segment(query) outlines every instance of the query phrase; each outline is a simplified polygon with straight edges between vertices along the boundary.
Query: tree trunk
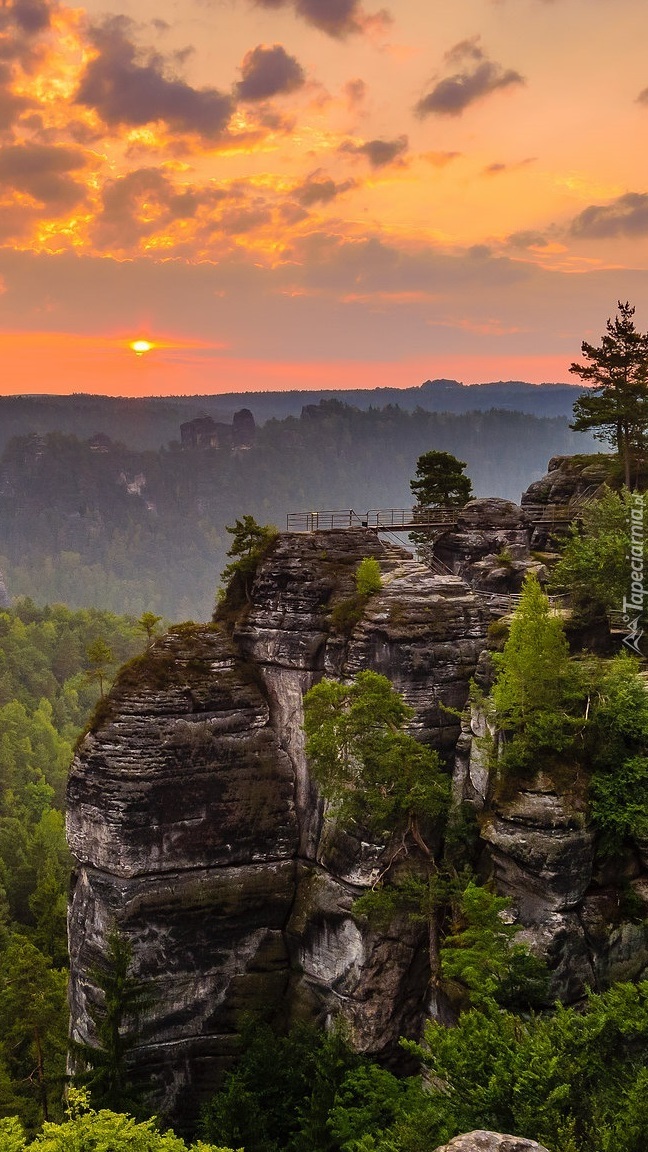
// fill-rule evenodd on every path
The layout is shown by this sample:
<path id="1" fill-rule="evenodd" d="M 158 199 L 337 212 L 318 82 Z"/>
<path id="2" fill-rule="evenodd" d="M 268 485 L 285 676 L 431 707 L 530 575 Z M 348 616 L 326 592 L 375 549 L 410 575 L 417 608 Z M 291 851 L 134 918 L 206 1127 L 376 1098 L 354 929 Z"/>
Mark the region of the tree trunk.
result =
<path id="1" fill-rule="evenodd" d="M 43 1051 L 38 1027 L 34 1028 L 34 1036 L 37 1059 L 37 1072 L 41 1101 L 41 1106 L 44 1123 L 49 1121 L 47 1093 L 47 1088 L 45 1080 Z"/>

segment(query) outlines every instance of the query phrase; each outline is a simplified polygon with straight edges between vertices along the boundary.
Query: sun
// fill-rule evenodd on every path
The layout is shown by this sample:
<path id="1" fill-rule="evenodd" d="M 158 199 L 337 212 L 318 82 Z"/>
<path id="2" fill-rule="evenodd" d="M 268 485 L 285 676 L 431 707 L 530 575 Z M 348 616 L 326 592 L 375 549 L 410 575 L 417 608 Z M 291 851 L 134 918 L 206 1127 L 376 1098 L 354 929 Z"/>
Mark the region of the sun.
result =
<path id="1" fill-rule="evenodd" d="M 136 355 L 140 356 L 152 350 L 156 346 L 145 339 L 137 339 L 129 344 L 130 349 L 135 352 Z"/>

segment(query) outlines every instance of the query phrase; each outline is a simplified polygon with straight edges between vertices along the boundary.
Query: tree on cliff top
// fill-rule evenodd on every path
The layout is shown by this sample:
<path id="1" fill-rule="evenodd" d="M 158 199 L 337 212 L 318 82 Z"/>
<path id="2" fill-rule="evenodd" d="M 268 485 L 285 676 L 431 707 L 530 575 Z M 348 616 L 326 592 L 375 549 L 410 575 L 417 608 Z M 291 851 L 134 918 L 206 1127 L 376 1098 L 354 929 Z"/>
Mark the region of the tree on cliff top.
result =
<path id="1" fill-rule="evenodd" d="M 637 468 L 640 456 L 645 449 L 648 426 L 648 335 L 638 332 L 633 319 L 635 308 L 628 303 L 619 301 L 616 318 L 607 320 L 606 333 L 597 347 L 583 341 L 581 348 L 586 363 L 572 363 L 568 370 L 593 387 L 575 402 L 572 428 L 576 431 L 592 430 L 596 438 L 615 446 L 624 470 L 625 485 L 630 489 L 632 463 Z"/>
<path id="2" fill-rule="evenodd" d="M 226 530 L 232 537 L 231 546 L 226 555 L 232 559 L 221 574 L 221 580 L 227 600 L 242 603 L 250 600 L 251 587 L 258 564 L 278 535 L 277 529 L 271 525 L 260 526 L 251 515 L 246 515 L 241 519 L 236 519 L 234 526 L 226 526 Z"/>
<path id="3" fill-rule="evenodd" d="M 415 478 L 409 484 L 418 506 L 425 507 L 440 505 L 461 506 L 469 500 L 472 492 L 471 480 L 464 473 L 467 464 L 459 460 L 449 452 L 431 450 L 421 455 L 417 461 Z"/>

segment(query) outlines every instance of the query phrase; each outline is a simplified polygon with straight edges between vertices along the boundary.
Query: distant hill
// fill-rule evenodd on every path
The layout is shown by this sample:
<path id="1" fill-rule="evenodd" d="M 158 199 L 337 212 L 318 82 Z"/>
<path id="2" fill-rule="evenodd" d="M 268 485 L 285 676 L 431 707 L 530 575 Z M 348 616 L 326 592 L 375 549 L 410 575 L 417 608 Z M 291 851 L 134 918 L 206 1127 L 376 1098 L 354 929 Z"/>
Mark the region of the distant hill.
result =
<path id="1" fill-rule="evenodd" d="M 286 513 L 310 509 L 408 507 L 411 503 L 410 483 L 419 454 L 432 448 L 449 451 L 466 461 L 476 494 L 519 498 L 524 487 L 544 473 L 550 455 L 592 451 L 591 437 L 569 431 L 566 418 L 546 418 L 502 410 L 462 413 L 407 411 L 393 405 L 364 411 L 332 399 L 315 404 L 311 395 L 299 418 L 269 419 L 259 428 L 253 447 L 144 448 L 124 446 L 106 436 L 83 438 L 60 432 L 15 437 L 6 446 L 0 461 L 0 564 L 11 595 L 30 595 L 39 603 L 62 601 L 73 607 L 96 606 L 137 615 L 148 608 L 176 620 L 209 618 L 230 538 L 224 528 L 248 512 L 260 522 L 285 527 Z M 165 406 L 165 419 L 180 412 Z M 123 418 L 124 409 L 112 409 Z"/>
<path id="2" fill-rule="evenodd" d="M 515 381 L 465 385 L 453 380 L 433 380 L 416 387 L 347 390 L 264 392 L 178 397 L 119 398 L 80 394 L 69 396 L 18 396 L 0 397 L 0 451 L 12 437 L 33 433 L 65 432 L 86 439 L 99 432 L 132 448 L 156 449 L 180 439 L 180 425 L 201 416 L 211 416 L 216 422 L 230 422 L 236 410 L 250 408 L 257 423 L 300 415 L 303 406 L 317 404 L 322 400 L 336 399 L 363 410 L 393 405 L 410 412 L 419 407 L 427 411 L 461 413 L 495 408 L 545 417 L 571 417 L 573 402 L 584 391 L 580 386 L 548 383 L 537 385 Z"/>

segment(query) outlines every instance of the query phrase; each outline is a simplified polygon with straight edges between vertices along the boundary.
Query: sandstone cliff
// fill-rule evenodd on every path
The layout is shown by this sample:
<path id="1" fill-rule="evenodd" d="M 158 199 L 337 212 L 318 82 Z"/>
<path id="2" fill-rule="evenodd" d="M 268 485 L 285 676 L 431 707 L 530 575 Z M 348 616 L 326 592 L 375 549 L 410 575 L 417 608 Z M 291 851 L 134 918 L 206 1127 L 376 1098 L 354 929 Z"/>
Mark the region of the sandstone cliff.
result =
<path id="1" fill-rule="evenodd" d="M 471 677 L 487 682 L 487 614 L 479 597 L 460 575 L 437 575 L 402 550 L 361 529 L 280 536 L 258 570 L 248 606 L 225 623 L 177 627 L 124 670 L 75 759 L 69 786 L 68 838 L 76 863 L 70 909 L 72 1032 L 76 1039 L 93 1041 L 88 1007 L 99 996 L 90 973 L 105 954 L 107 937 L 114 924 L 132 941 L 136 971 L 149 982 L 155 999 L 136 1053 L 139 1073 L 155 1089 L 152 1103 L 180 1116 L 193 1113 L 235 1054 L 244 1013 L 272 1011 L 283 1019 L 346 1017 L 358 1048 L 384 1060 L 398 1058 L 398 1036 L 418 1036 L 426 1015 L 444 1008 L 430 998 L 428 958 L 420 926 L 399 919 L 379 934 L 353 914 L 353 901 L 372 881 L 380 867 L 382 846 L 339 833 L 324 816 L 304 758 L 302 695 L 323 674 L 344 679 L 367 667 L 386 674 L 415 709 L 414 734 L 440 751 L 453 778 L 454 802 L 473 806 L 481 827 L 474 865 L 513 901 L 512 911 L 533 949 L 548 956 L 554 975 L 553 992 L 574 1001 L 588 984 L 603 988 L 610 980 L 638 976 L 648 965 L 648 936 L 637 910 L 648 905 L 645 862 L 636 851 L 603 866 L 597 862 L 581 784 L 539 777 L 505 793 L 493 789 L 480 739 L 487 723 L 476 707 L 463 729 L 457 716 L 466 705 Z M 485 527 L 476 507 L 466 509 L 456 534 L 445 541 L 447 560 L 479 581 L 480 564 L 507 547 L 528 567 L 531 529 L 517 506 L 498 501 Z M 377 558 L 384 583 L 356 624 L 336 629 L 360 559 Z"/>
<path id="2" fill-rule="evenodd" d="M 138 973 L 150 983 L 155 1001 L 136 1060 L 142 1077 L 154 1083 L 156 1098 L 178 1115 L 190 1095 L 193 1108 L 231 1057 L 243 1013 L 276 1007 L 289 1015 L 345 1015 L 360 1049 L 383 1057 L 394 1053 L 399 1034 L 418 1035 L 427 1007 L 429 974 L 420 928 L 400 921 L 379 936 L 353 916 L 353 899 L 374 878 L 382 847 L 323 830 L 320 807 L 303 758 L 302 693 L 323 673 L 344 677 L 366 667 L 386 672 L 416 710 L 415 732 L 451 757 L 459 731 L 456 710 L 463 708 L 485 635 L 486 619 L 469 587 L 459 577 L 437 577 L 402 550 L 381 543 L 372 532 L 361 530 L 282 536 L 257 573 L 250 606 L 229 636 L 223 626 L 184 626 L 171 632 L 123 672 L 92 732 L 86 736 L 72 769 L 68 798 L 68 839 L 77 864 L 70 908 L 72 1030 L 76 1039 L 92 1038 L 87 1005 L 98 997 L 90 973 L 103 956 L 110 927 L 116 923 L 132 942 Z M 357 563 L 370 554 L 380 561 L 384 585 L 350 635 L 334 631 L 330 610 L 353 591 Z"/>

